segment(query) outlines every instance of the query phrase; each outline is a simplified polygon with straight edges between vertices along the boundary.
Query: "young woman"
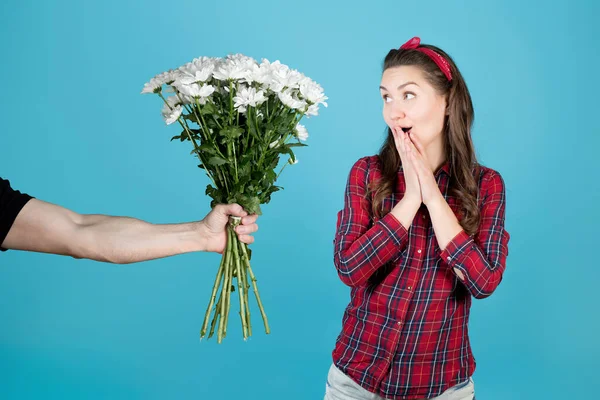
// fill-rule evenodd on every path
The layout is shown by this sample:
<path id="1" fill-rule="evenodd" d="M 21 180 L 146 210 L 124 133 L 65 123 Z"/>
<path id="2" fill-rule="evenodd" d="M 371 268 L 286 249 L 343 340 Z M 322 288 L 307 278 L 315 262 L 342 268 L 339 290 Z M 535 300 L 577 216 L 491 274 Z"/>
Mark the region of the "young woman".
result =
<path id="1" fill-rule="evenodd" d="M 505 201 L 504 182 L 499 173 L 477 163 L 471 138 L 473 108 L 469 91 L 455 63 L 445 52 L 434 46 L 420 44 L 420 39 L 415 37 L 396 50 L 391 50 L 385 58 L 380 90 L 383 101 L 383 116 L 389 130 L 379 155 L 360 158 L 352 167 L 346 189 L 344 207 L 338 214 L 337 229 L 334 244 L 334 262 L 341 280 L 351 288 L 351 300 L 344 313 L 342 331 L 337 339 L 328 376 L 325 399 L 474 399 L 474 384 L 471 377 L 475 369 L 475 360 L 471 351 L 468 334 L 469 312 L 472 298 L 488 297 L 500 283 L 508 253 L 509 233 L 504 229 Z"/>

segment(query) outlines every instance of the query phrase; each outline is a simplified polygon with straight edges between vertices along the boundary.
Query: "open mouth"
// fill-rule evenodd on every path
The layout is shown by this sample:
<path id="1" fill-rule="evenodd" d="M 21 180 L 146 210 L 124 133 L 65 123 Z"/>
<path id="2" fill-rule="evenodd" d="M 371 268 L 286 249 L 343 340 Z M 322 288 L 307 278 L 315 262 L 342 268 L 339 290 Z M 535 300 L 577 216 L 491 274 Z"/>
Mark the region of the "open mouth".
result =
<path id="1" fill-rule="evenodd" d="M 403 127 L 401 128 L 405 133 L 409 133 L 412 128 L 413 127 Z"/>

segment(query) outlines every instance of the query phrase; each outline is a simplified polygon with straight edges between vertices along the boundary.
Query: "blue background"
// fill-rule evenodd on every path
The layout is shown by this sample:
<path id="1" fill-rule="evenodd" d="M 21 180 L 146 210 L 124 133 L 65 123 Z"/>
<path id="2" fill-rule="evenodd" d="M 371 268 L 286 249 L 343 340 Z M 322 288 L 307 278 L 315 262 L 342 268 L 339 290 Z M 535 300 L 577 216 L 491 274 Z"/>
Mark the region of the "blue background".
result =
<path id="1" fill-rule="evenodd" d="M 204 190 L 208 180 L 195 166 L 188 143 L 168 142 L 178 129 L 163 124 L 159 97 L 140 94 L 143 84 L 156 74 L 202 55 L 221 56 L 234 52 L 281 61 L 305 73 L 323 86 L 331 106 L 305 122 L 310 134 L 309 147 L 298 150 L 299 165 L 286 169 L 279 182 L 285 187 L 264 210 L 252 258 L 273 333 L 267 337 L 254 309 L 254 336 L 244 344 L 234 318 L 224 344 L 197 338 L 220 256 L 197 253 L 137 264 L 120 266 L 56 256 L 12 251 L 0 255 L 0 398 L 5 399 L 122 399 L 322 399 L 332 349 L 350 293 L 337 277 L 332 261 L 332 240 L 349 168 L 359 157 L 376 153 L 385 135 L 378 89 L 381 62 L 387 51 L 415 35 L 448 51 L 462 70 L 475 103 L 476 121 L 473 135 L 480 162 L 501 172 L 507 186 L 507 228 L 512 237 L 505 279 L 491 298 L 474 302 L 470 326 L 472 345 L 479 366 L 474 377 L 479 399 L 572 399 L 594 397 L 600 355 L 597 242 L 599 192 L 597 163 L 592 160 L 600 144 L 598 123 L 599 5 L 591 1 L 416 2 L 394 1 L 363 2 L 185 1 L 180 2 L 112 0 L 102 2 L 5 0 L 0 6 L 0 75 L 3 79 L 0 114 L 0 174 L 20 190 L 80 212 L 131 216 L 158 223 L 200 220 L 210 208 Z"/>

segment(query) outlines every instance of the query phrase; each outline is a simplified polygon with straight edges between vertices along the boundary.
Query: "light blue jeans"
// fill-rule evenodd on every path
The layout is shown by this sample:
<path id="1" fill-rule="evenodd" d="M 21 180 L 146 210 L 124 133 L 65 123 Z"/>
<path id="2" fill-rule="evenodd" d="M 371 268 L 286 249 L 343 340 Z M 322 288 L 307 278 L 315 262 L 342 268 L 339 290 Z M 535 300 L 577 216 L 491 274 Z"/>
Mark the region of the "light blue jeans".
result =
<path id="1" fill-rule="evenodd" d="M 376 394 L 370 392 L 360 386 L 342 372 L 333 363 L 329 370 L 324 400 L 385 400 L 384 398 Z M 468 380 L 448 389 L 440 395 L 430 400 L 474 400 L 474 383 L 471 377 Z"/>

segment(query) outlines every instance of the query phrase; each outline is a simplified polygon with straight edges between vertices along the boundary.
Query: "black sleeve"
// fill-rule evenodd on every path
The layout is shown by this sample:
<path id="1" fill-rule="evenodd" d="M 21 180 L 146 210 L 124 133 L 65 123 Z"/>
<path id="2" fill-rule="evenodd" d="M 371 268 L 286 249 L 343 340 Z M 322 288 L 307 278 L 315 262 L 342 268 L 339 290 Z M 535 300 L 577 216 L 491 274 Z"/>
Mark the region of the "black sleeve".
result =
<path id="1" fill-rule="evenodd" d="M 27 194 L 21 193 L 20 191 L 12 189 L 8 180 L 2 179 L 0 176 L 0 245 L 3 243 L 17 216 L 26 203 L 33 197 Z M 0 251 L 6 251 L 6 249 L 0 247 Z"/>

